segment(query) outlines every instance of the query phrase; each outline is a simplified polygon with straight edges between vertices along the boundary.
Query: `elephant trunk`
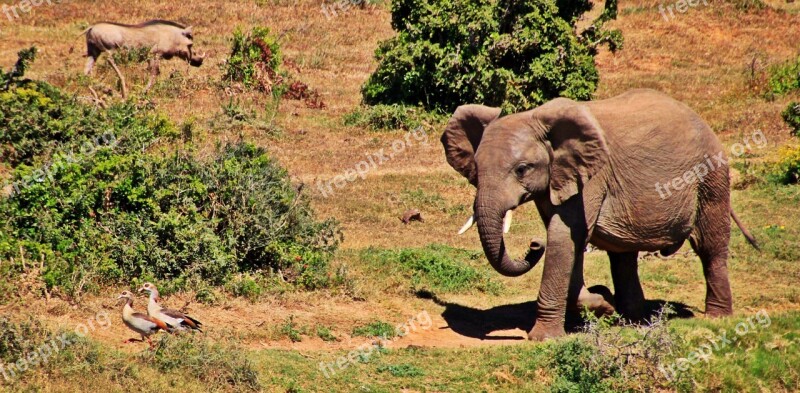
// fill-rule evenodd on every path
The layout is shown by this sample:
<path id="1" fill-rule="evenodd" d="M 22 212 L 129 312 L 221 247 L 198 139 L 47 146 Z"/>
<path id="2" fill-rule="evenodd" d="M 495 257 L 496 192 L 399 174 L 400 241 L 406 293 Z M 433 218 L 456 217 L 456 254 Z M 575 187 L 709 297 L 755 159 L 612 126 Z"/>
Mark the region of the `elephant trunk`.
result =
<path id="1" fill-rule="evenodd" d="M 523 260 L 514 260 L 509 257 L 505 247 L 503 235 L 503 218 L 509 209 L 500 205 L 494 198 L 479 191 L 476 201 L 475 213 L 479 235 L 485 255 L 494 269 L 503 276 L 516 277 L 524 274 L 535 266 L 544 254 L 544 242 L 532 239 L 529 252 Z"/>

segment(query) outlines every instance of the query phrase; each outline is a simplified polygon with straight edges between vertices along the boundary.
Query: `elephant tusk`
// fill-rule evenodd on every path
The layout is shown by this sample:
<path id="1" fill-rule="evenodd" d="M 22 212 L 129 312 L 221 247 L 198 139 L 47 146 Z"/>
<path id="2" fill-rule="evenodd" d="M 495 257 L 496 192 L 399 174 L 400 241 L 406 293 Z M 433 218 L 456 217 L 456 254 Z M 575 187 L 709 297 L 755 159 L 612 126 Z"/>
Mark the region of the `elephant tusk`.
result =
<path id="1" fill-rule="evenodd" d="M 512 210 L 508 210 L 505 215 L 503 222 L 503 233 L 508 233 L 510 229 L 512 222 Z M 475 215 L 471 215 L 459 231 L 458 234 L 460 235 L 464 233 L 472 227 L 475 223 Z"/>
<path id="2" fill-rule="evenodd" d="M 471 215 L 466 222 L 459 231 L 457 235 L 460 235 L 464 233 L 473 226 L 475 222 L 475 218 L 474 215 Z"/>
<path id="3" fill-rule="evenodd" d="M 512 222 L 512 210 L 508 210 L 504 218 L 503 229 L 503 233 L 508 233 L 510 229 Z"/>

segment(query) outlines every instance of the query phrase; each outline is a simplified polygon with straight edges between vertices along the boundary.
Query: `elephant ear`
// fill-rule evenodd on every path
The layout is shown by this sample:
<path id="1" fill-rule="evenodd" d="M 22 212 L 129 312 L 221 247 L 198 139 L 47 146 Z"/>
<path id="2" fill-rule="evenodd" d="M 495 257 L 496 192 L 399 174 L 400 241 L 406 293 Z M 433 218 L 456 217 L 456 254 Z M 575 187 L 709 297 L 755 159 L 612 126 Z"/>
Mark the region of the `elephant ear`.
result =
<path id="1" fill-rule="evenodd" d="M 550 169 L 550 194 L 551 202 L 555 205 L 559 205 L 579 192 L 586 183 L 606 165 L 609 159 L 609 152 L 604 131 L 587 106 L 565 98 L 559 98 L 543 105 L 533 111 L 534 118 L 542 122 L 546 129 L 546 137 L 552 148 L 553 156 Z"/>
<path id="2" fill-rule="evenodd" d="M 447 161 L 453 168 L 469 180 L 471 184 L 477 186 L 477 173 L 474 155 L 481 140 L 486 127 L 500 116 L 501 109 L 479 105 L 463 105 L 458 107 L 449 121 L 441 138 L 445 150 Z"/>

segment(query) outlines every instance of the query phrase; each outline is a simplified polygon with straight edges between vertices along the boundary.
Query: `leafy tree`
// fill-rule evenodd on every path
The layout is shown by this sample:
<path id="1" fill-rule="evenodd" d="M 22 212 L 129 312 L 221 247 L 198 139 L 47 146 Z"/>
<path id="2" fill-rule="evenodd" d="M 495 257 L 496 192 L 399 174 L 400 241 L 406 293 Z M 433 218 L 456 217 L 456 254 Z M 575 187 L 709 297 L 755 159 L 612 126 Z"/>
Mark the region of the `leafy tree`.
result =
<path id="1" fill-rule="evenodd" d="M 531 108 L 558 96 L 588 100 L 596 89 L 599 76 L 593 60 L 598 46 L 606 42 L 613 51 L 621 47 L 622 39 L 620 31 L 604 29 L 604 23 L 616 17 L 617 7 L 615 0 L 607 1 L 604 12 L 580 34 L 576 33 L 576 24 L 582 15 L 593 7 L 589 0 L 397 0 L 392 3 L 392 26 L 398 32 L 397 36 L 381 43 L 375 53 L 379 66 L 361 90 L 366 104 L 419 104 L 430 110 L 450 111 L 464 103 L 480 103 L 501 107 L 508 112 Z"/>

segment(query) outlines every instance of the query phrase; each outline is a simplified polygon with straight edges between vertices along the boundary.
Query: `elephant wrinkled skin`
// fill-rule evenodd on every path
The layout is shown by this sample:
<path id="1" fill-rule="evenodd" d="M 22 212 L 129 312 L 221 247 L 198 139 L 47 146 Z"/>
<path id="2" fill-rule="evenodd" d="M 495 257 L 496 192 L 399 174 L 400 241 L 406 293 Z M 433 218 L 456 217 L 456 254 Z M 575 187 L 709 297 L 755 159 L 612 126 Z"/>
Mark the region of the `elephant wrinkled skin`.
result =
<path id="1" fill-rule="evenodd" d="M 583 281 L 583 249 L 590 243 L 608 252 L 615 291 L 616 308 L 626 317 L 633 319 L 641 315 L 644 299 L 637 271 L 638 251 L 660 251 L 665 255 L 675 252 L 687 238 L 701 259 L 706 280 L 706 314 L 716 316 L 732 314 L 732 302 L 727 269 L 731 211 L 728 168 L 722 145 L 704 121 L 687 106 L 657 91 L 638 89 L 606 100 L 581 102 L 558 98 L 530 111 L 500 117 L 500 109 L 477 105 L 460 106 L 449 121 L 442 138 L 448 163 L 477 188 L 474 206 L 474 217 L 486 257 L 498 272 L 507 276 L 519 276 L 530 270 L 542 255 L 514 260 L 507 255 L 503 235 L 503 219 L 507 212 L 529 201 L 534 202 L 547 228 L 547 240 L 543 243 L 545 260 L 535 324 L 528 337 L 535 340 L 563 335 L 566 309 L 585 306 L 599 314 L 612 313 L 615 308 L 603 296 L 588 292 Z M 656 186 L 697 171 L 696 166 L 710 161 L 712 157 L 724 157 L 706 173 L 671 189 L 667 197 Z M 756 245 L 744 228 L 739 225 L 749 240 Z"/>

